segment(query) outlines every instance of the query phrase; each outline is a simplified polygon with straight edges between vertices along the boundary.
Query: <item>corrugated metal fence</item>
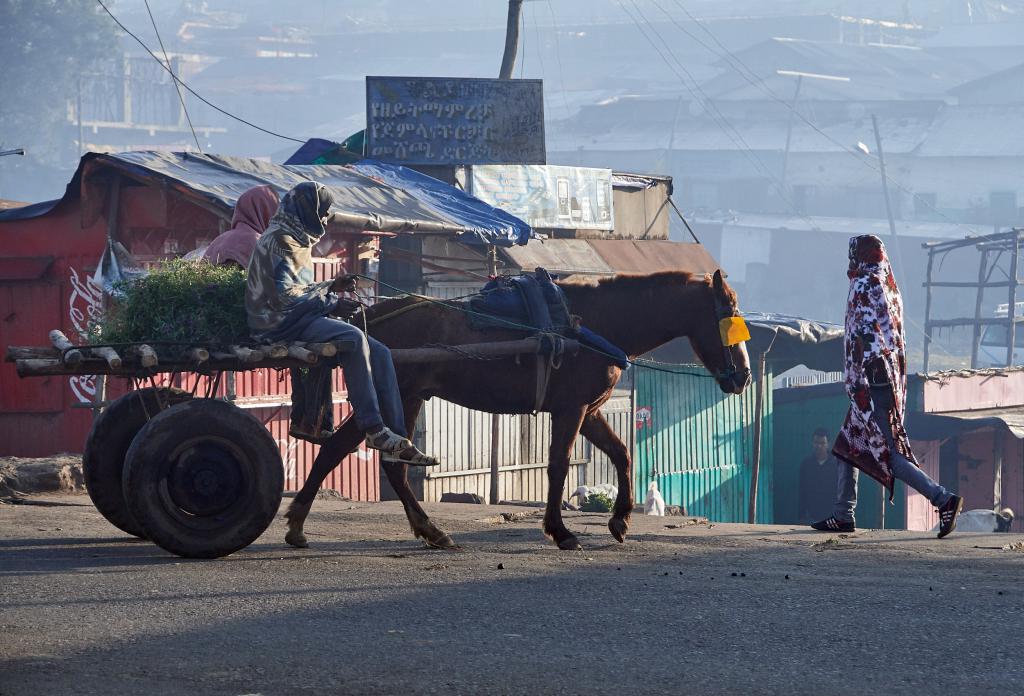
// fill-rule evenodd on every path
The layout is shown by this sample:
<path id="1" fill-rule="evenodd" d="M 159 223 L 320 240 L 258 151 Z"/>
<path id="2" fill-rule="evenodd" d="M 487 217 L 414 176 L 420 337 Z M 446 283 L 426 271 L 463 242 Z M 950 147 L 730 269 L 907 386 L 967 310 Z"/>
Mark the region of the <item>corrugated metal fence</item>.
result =
<path id="1" fill-rule="evenodd" d="M 490 484 L 491 414 L 468 409 L 439 399 L 431 399 L 424 408 L 422 425 L 425 449 L 441 459 L 441 464 L 426 471 L 424 475 L 424 500 L 437 501 L 444 492 L 475 493 L 487 500 Z M 500 419 L 499 470 L 498 495 L 501 500 L 544 501 L 547 495 L 547 465 L 551 434 L 550 414 L 502 415 Z M 616 483 L 616 471 L 606 456 L 580 436 L 574 446 L 566 488 L 566 497 L 579 485 L 594 485 L 598 483 Z M 601 411 L 625 443 L 630 440 L 631 404 L 629 395 L 611 398 Z"/>
<path id="2" fill-rule="evenodd" d="M 705 516 L 714 521 L 747 522 L 755 436 L 754 431 L 757 385 L 748 388 L 743 394 L 728 396 L 721 392 L 717 384 L 701 366 L 689 366 L 675 373 L 638 369 L 635 376 L 637 427 L 635 454 L 635 488 L 638 503 L 643 503 L 650 480 L 655 480 L 667 504 L 683 505 L 689 514 Z M 761 438 L 762 442 L 756 518 L 758 522 L 771 522 L 773 515 L 772 402 L 770 373 L 761 381 L 764 392 Z"/>
<path id="3" fill-rule="evenodd" d="M 425 471 L 423 477 L 423 500 L 436 502 L 444 492 L 475 493 L 487 500 L 490 483 L 491 415 L 469 409 L 435 398 L 425 404 L 418 428 L 426 451 L 440 458 L 442 463 Z M 501 500 L 544 501 L 547 494 L 547 463 L 551 432 L 550 415 L 546 415 L 500 415 L 498 460 L 499 470 L 498 495 Z M 574 446 L 566 489 L 566 497 L 579 485 L 594 485 L 598 483 L 617 483 L 614 468 L 606 456 L 580 436 Z M 631 440 L 631 396 L 627 394 L 612 397 L 602 410 L 617 434 L 628 444 Z M 452 299 L 479 291 L 480 282 L 464 282 L 431 283 L 426 293 L 444 299 Z"/>

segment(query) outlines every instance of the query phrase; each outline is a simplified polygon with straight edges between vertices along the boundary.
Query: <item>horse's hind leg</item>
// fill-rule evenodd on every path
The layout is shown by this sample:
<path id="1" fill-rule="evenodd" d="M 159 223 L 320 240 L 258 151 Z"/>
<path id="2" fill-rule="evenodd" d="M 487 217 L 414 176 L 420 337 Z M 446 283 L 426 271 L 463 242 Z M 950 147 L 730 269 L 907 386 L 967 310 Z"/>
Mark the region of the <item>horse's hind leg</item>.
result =
<path id="1" fill-rule="evenodd" d="M 613 510 L 613 515 L 608 524 L 610 532 L 617 541 L 624 542 L 628 529 L 630 515 L 633 508 L 633 496 L 631 476 L 631 462 L 629 450 L 612 429 L 605 418 L 597 409 L 585 415 L 580 433 L 597 448 L 608 456 L 616 469 L 618 482 L 618 493 Z"/>
<path id="2" fill-rule="evenodd" d="M 304 524 L 316 495 L 327 476 L 345 457 L 356 449 L 363 440 L 364 434 L 356 425 L 353 418 L 349 417 L 321 447 L 310 472 L 302 488 L 298 493 L 285 514 L 288 526 L 288 531 L 284 540 L 290 545 L 303 548 L 309 545 L 304 533 Z"/>
<path id="3" fill-rule="evenodd" d="M 389 461 L 382 461 L 381 464 L 390 483 L 403 505 L 411 528 L 415 536 L 422 539 L 430 547 L 440 549 L 452 549 L 458 547 L 448 534 L 436 527 L 422 508 L 410 486 L 407 475 L 409 466 L 401 462 Z M 415 422 L 423 403 L 421 398 L 407 398 L 403 404 L 407 429 L 410 434 L 414 431 Z"/>
<path id="4" fill-rule="evenodd" d="M 571 449 L 580 429 L 584 414 L 584 407 L 577 410 L 552 414 L 552 436 L 549 454 L 548 475 L 548 494 L 544 522 L 544 533 L 555 541 L 559 548 L 565 550 L 578 550 L 582 548 L 577 539 L 564 525 L 561 514 L 562 497 L 569 468 Z"/>

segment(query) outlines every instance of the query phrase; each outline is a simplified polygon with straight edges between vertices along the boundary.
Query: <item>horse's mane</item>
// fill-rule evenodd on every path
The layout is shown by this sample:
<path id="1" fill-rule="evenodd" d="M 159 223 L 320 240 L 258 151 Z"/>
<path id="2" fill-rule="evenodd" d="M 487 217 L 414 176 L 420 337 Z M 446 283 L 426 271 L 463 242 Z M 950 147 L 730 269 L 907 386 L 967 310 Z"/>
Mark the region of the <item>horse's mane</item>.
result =
<path id="1" fill-rule="evenodd" d="M 556 283 L 569 294 L 590 289 L 600 289 L 620 291 L 635 296 L 643 292 L 655 289 L 668 283 L 673 284 L 712 287 L 712 274 L 702 274 L 679 270 L 668 270 L 648 274 L 626 273 L 596 278 L 583 278 L 560 281 Z M 724 289 L 727 297 L 731 303 L 736 304 L 737 296 L 733 289 L 725 282 Z"/>

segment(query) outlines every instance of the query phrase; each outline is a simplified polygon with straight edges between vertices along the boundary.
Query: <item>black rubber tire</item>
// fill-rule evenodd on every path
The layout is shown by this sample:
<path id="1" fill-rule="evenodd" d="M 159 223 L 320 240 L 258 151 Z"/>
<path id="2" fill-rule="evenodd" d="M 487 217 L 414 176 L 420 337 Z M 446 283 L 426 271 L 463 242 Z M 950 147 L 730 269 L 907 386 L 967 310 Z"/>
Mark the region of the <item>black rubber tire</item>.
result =
<path id="1" fill-rule="evenodd" d="M 120 397 L 110 404 L 95 420 L 85 444 L 83 456 L 83 475 L 88 494 L 97 510 L 115 527 L 133 536 L 144 538 L 143 532 L 128 510 L 122 485 L 125 456 L 135 436 L 150 419 L 168 405 L 175 405 L 191 398 L 190 393 L 174 388 L 160 388 L 158 397 L 156 388 L 149 387 L 135 391 Z"/>
<path id="2" fill-rule="evenodd" d="M 148 538 L 167 551 L 186 558 L 216 558 L 230 554 L 249 545 L 268 528 L 280 506 L 284 483 L 284 471 L 277 444 L 258 420 L 230 403 L 213 399 L 195 399 L 175 406 L 157 415 L 142 428 L 132 443 L 125 460 L 123 487 L 130 512 Z"/>

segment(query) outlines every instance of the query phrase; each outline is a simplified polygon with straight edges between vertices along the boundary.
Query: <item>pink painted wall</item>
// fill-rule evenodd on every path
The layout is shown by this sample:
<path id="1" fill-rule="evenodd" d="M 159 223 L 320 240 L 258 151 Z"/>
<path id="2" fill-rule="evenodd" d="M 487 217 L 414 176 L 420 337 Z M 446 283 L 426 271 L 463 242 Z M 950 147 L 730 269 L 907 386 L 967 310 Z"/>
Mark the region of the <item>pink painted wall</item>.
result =
<path id="1" fill-rule="evenodd" d="M 995 375 L 978 374 L 964 377 L 958 376 L 951 377 L 946 380 L 928 380 L 923 382 L 924 396 L 924 412 L 936 413 L 969 410 L 977 410 L 1024 405 L 1024 368 Z"/>
<path id="2" fill-rule="evenodd" d="M 904 486 L 906 498 L 906 529 L 911 530 L 928 531 L 938 523 L 938 517 L 935 509 L 928 500 L 916 492 L 909 486 Z M 939 481 L 939 455 L 942 441 L 915 441 L 911 443 L 913 450 L 923 471 L 934 480 Z"/>

